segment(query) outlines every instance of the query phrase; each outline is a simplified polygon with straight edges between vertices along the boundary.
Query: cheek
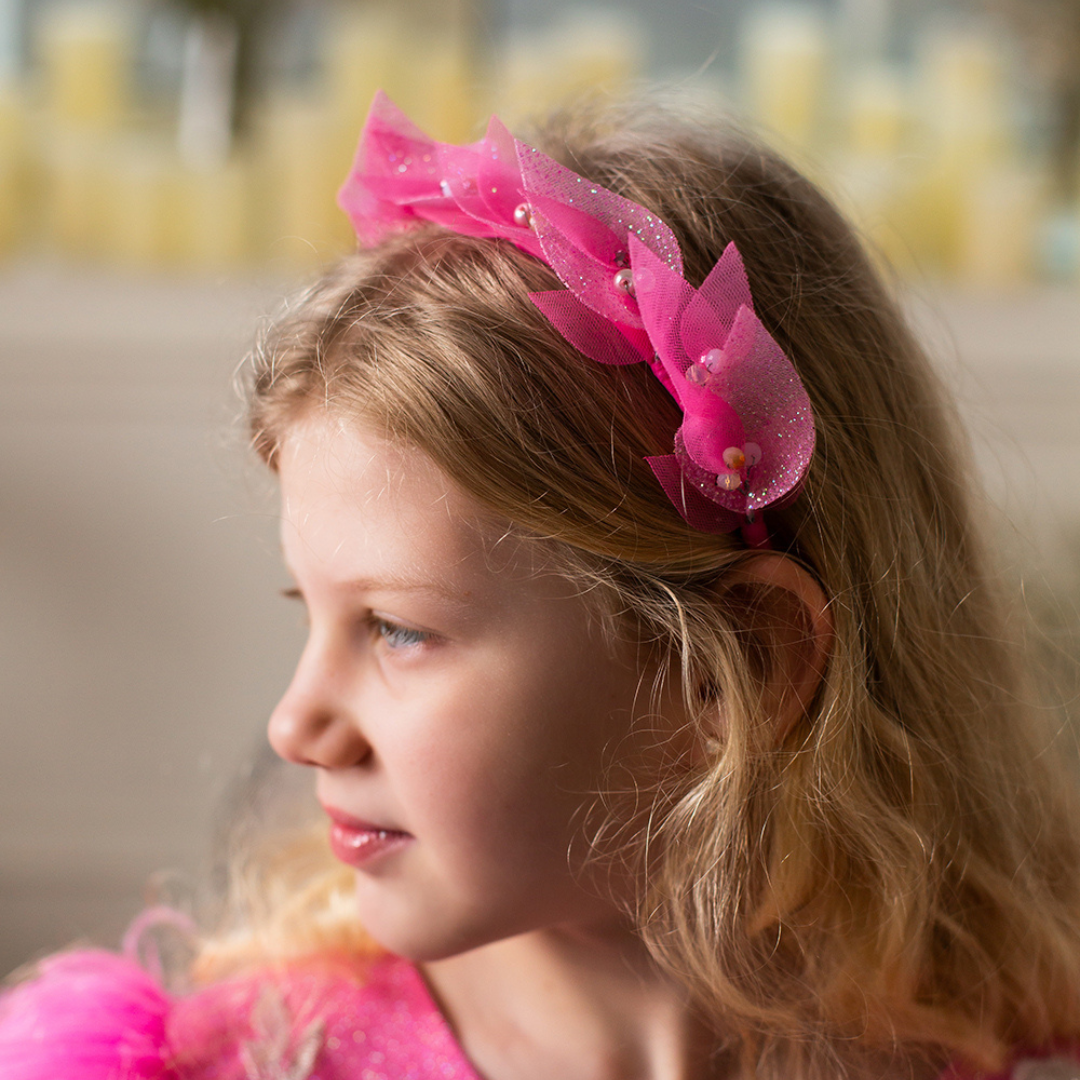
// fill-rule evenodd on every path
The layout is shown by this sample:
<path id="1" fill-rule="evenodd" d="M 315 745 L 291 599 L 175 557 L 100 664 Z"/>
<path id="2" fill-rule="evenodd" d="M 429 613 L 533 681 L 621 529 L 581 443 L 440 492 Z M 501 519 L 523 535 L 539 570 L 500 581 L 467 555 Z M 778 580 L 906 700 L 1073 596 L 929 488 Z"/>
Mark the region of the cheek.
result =
<path id="1" fill-rule="evenodd" d="M 516 851 L 551 852 L 565 864 L 567 846 L 581 822 L 580 808 L 593 803 L 603 786 L 607 765 L 631 726 L 632 694 L 611 677 L 610 666 L 574 648 L 549 656 L 534 650 L 525 661 L 479 665 L 465 684 L 443 687 L 420 712 L 424 732 L 415 741 L 415 777 L 436 826 L 451 827 L 451 820 L 475 841 L 500 847 L 507 859 Z"/>
<path id="2" fill-rule="evenodd" d="M 564 775 L 575 764 L 557 738 L 549 717 L 536 708 L 536 702 L 492 692 L 454 703 L 461 707 L 451 709 L 447 700 L 440 702 L 441 719 L 456 718 L 448 728 L 443 722 L 424 723 L 409 749 L 408 794 L 403 793 L 405 801 L 424 816 L 429 831 L 467 859 L 489 849 L 498 849 L 503 857 L 510 857 L 513 851 L 546 836 L 554 846 L 561 849 L 576 802 L 564 785 L 577 779 Z"/>

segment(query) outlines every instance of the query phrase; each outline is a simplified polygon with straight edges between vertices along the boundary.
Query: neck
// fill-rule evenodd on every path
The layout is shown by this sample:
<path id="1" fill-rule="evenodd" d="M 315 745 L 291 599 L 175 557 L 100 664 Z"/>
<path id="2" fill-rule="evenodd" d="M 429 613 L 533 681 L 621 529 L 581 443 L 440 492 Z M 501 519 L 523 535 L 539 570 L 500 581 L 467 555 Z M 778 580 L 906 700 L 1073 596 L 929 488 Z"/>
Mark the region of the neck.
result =
<path id="1" fill-rule="evenodd" d="M 648 954 L 639 938 L 625 926 L 590 929 L 551 928 L 500 941 L 467 953 L 424 965 L 424 971 L 467 1055 L 485 1080 L 549 1080 L 553 1075 L 572 1080 L 704 1080 L 722 1075 L 715 1053 L 716 1036 L 705 1027 L 683 988 L 666 975 Z"/>

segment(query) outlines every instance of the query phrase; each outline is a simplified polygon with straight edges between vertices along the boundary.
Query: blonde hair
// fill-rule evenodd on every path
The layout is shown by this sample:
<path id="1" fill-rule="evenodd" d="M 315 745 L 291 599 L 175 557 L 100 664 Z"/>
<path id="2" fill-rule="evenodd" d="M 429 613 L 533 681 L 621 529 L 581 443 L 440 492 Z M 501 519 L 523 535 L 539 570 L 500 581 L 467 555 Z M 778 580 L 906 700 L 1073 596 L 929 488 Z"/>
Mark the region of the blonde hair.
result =
<path id="1" fill-rule="evenodd" d="M 1026 704 L 1014 651 L 972 522 L 966 457 L 956 421 L 921 350 L 846 223 L 814 187 L 777 157 L 729 127 L 637 106 L 555 121 L 534 141 L 578 172 L 657 212 L 678 235 L 690 281 L 698 285 L 729 241 L 736 241 L 747 266 L 757 313 L 797 366 L 813 403 L 819 443 L 803 492 L 767 518 L 774 546 L 806 566 L 828 595 L 836 635 L 823 685 L 812 706 L 779 743 L 759 703 L 771 645 L 755 614 L 762 597 L 736 570 L 750 556 L 735 537 L 697 533 L 683 523 L 642 459 L 669 452 L 680 414 L 645 365 L 610 369 L 578 355 L 532 306 L 528 291 L 559 287 L 549 269 L 509 245 L 423 226 L 340 262 L 270 333 L 255 358 L 250 418 L 255 448 L 270 466 L 291 423 L 312 406 L 370 422 L 430 455 L 464 490 L 522 530 L 560 547 L 571 570 L 664 647 L 681 673 L 708 760 L 689 777 L 661 784 L 648 830 L 631 837 L 614 821 L 596 833 L 639 861 L 639 931 L 658 959 L 690 987 L 751 1074 L 775 1078 L 842 1076 L 865 1054 L 960 1055 L 983 1067 L 999 1063 L 1008 1046 L 1080 1034 L 1080 853 L 1070 787 L 1048 754 L 1037 711 Z M 337 894 L 340 872 L 336 885 L 307 884 L 311 925 Z M 282 923 L 267 909 L 259 946 L 268 950 Z"/>

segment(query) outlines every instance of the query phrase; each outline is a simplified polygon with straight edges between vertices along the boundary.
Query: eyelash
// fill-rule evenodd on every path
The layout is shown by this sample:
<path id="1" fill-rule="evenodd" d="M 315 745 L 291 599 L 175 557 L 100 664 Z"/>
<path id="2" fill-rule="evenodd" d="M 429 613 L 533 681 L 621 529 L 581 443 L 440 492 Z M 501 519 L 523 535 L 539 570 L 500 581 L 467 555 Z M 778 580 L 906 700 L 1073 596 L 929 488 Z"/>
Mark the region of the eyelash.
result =
<path id="1" fill-rule="evenodd" d="M 376 634 L 391 650 L 401 650 L 422 645 L 429 641 L 431 636 L 428 632 L 404 626 L 371 614 L 366 621 L 372 633 Z M 298 588 L 282 589 L 282 596 L 303 602 L 303 595 Z"/>
<path id="2" fill-rule="evenodd" d="M 378 617 L 372 616 L 368 621 L 373 630 L 391 650 L 401 650 L 425 644 L 431 636 L 427 632 L 403 626 Z"/>

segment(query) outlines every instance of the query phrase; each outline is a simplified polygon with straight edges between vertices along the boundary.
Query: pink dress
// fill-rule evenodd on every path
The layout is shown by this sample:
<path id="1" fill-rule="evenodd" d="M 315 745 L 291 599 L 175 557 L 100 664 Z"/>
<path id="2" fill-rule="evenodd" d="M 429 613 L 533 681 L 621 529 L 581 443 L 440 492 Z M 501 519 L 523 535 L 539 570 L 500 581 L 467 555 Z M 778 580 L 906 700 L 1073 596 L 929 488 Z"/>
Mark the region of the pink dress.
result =
<path id="1" fill-rule="evenodd" d="M 312 961 L 280 971 L 268 970 L 221 982 L 188 996 L 172 997 L 134 961 L 106 951 L 86 950 L 57 955 L 41 963 L 39 976 L 0 997 L 0 1080 L 479 1080 L 413 964 L 389 955 L 358 968 L 341 960 Z M 1080 1080 L 1076 1047 L 1059 1052 L 1017 1057 L 1003 1073 L 978 1080 Z M 976 1080 L 973 1073 L 951 1067 L 940 1080 Z"/>
<path id="2" fill-rule="evenodd" d="M 36 978 L 9 991 L 0 1001 L 0 1080 L 479 1080 L 414 966 L 393 956 L 373 961 L 360 972 L 340 961 L 315 961 L 220 982 L 191 995 L 171 997 L 134 961 L 106 951 L 86 950 L 54 956 L 41 964 Z"/>

